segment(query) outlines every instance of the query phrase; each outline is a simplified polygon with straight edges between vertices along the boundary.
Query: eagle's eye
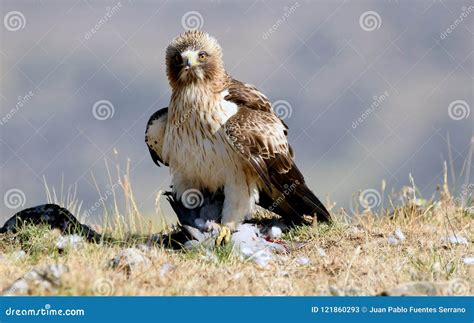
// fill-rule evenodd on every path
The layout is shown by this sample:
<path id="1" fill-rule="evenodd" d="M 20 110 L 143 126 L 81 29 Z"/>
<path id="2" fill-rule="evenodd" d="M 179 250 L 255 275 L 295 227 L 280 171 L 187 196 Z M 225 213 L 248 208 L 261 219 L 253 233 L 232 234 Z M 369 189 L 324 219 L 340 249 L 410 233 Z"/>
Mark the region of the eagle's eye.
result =
<path id="1" fill-rule="evenodd" d="M 200 52 L 198 55 L 199 59 L 199 61 L 204 62 L 207 60 L 208 55 L 207 53 L 203 51 L 204 52 Z"/>

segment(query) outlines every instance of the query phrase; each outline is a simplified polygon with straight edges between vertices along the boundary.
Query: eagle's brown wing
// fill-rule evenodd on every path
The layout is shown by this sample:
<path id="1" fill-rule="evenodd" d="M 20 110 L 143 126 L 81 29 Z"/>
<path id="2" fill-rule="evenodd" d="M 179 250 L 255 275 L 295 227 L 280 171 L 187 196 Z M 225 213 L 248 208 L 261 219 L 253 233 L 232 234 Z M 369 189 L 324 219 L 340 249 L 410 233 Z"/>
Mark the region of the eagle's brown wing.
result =
<path id="1" fill-rule="evenodd" d="M 224 99 L 246 107 L 251 109 L 272 112 L 271 103 L 267 97 L 263 94 L 253 85 L 249 84 L 245 84 L 237 80 L 233 79 L 229 77 L 226 87 L 228 94 Z"/>
<path id="2" fill-rule="evenodd" d="M 306 185 L 303 176 L 294 163 L 293 158 L 293 151 L 287 140 L 287 132 L 288 128 L 273 112 L 258 108 L 253 104 L 255 95 L 251 93 L 241 93 L 234 96 L 240 99 L 232 101 L 238 105 L 238 112 L 228 119 L 224 127 L 227 138 L 236 151 L 248 162 L 262 180 L 266 187 L 260 193 L 261 198 L 260 205 L 273 211 L 292 223 L 301 223 L 305 215 L 316 216 L 321 221 L 330 221 L 330 215 L 324 206 Z M 252 98 L 248 104 L 242 99 L 246 97 Z M 246 91 L 242 86 L 239 91 Z M 254 87 L 248 91 L 253 92 Z"/>
<path id="3" fill-rule="evenodd" d="M 269 167 L 275 172 L 282 174 L 286 173 L 291 169 L 292 165 L 293 152 L 287 141 L 286 134 L 286 127 L 278 117 L 271 112 L 259 111 L 242 106 L 237 113 L 228 120 L 225 125 L 225 130 L 228 140 L 233 146 L 252 166 L 260 176 L 267 187 L 270 191 L 272 186 L 270 176 Z"/>

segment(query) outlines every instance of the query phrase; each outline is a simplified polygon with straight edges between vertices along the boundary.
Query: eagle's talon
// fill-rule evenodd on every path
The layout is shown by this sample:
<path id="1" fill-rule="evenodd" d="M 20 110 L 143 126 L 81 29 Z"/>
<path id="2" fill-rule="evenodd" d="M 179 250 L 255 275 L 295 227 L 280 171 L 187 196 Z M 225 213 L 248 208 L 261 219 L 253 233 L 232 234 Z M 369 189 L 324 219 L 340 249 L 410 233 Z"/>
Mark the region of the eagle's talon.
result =
<path id="1" fill-rule="evenodd" d="M 219 246 L 224 245 L 229 243 L 231 239 L 231 232 L 230 228 L 224 225 L 220 225 L 218 228 L 218 234 L 215 242 L 216 246 Z"/>

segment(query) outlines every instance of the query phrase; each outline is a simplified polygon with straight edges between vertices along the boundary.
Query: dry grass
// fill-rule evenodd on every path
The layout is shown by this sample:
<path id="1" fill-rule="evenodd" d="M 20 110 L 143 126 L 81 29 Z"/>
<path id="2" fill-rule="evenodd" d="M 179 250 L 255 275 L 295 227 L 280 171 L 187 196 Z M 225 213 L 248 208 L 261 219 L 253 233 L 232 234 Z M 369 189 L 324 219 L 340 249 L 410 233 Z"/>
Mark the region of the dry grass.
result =
<path id="1" fill-rule="evenodd" d="M 374 295 L 405 282 L 424 281 L 434 282 L 461 281 L 467 288 L 464 293 L 473 294 L 473 267 L 462 262 L 463 257 L 474 255 L 471 242 L 473 215 L 457 204 L 445 185 L 440 191 L 438 201 L 424 201 L 422 206 L 415 206 L 412 200 L 397 208 L 391 207 L 391 215 L 386 209 L 376 213 L 366 210 L 349 221 L 344 212 L 340 210 L 337 222 L 329 226 L 305 227 L 293 229 L 283 237 L 292 243 L 299 242 L 302 246 L 262 269 L 250 260 L 242 260 L 232 254 L 229 247 L 216 250 L 216 258 L 210 259 L 204 251 L 173 251 L 160 247 L 153 247 L 144 252 L 152 263 L 151 269 L 136 271 L 129 275 L 122 271 L 108 267 L 108 262 L 124 247 L 122 243 L 108 245 L 102 244 L 86 244 L 82 249 L 70 250 L 59 253 L 55 246 L 57 233 L 41 227 L 28 227 L 17 234 L 0 237 L 0 283 L 0 290 L 4 289 L 30 269 L 45 264 L 60 263 L 68 266 L 69 272 L 65 274 L 57 293 L 61 295 L 87 295 L 102 294 L 125 295 L 329 295 L 334 289 L 350 294 Z M 121 220 L 108 225 L 108 232 L 121 240 L 131 231 L 145 233 L 146 229 L 134 227 L 130 224 L 138 223 L 119 214 Z M 467 238 L 469 244 L 451 244 L 441 239 L 453 233 Z M 390 244 L 388 238 L 399 227 L 407 239 L 396 245 Z M 140 217 L 133 202 L 128 202 L 127 207 L 134 217 Z M 13 253 L 19 250 L 26 250 L 26 256 L 18 260 L 14 259 Z M 132 192 L 126 177 L 122 177 L 121 187 Z M 303 265 L 297 260 L 303 256 L 309 258 L 311 264 Z M 32 294 L 51 294 L 39 288 L 31 291 Z M 165 274 L 163 268 L 171 268 Z M 326 253 L 322 257 L 321 248 Z"/>

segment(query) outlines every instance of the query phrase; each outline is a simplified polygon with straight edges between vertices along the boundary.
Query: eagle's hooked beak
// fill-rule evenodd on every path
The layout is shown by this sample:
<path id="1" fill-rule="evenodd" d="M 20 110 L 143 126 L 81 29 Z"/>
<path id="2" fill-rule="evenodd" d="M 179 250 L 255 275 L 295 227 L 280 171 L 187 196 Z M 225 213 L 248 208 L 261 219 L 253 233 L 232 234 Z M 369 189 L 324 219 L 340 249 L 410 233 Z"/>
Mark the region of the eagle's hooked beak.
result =
<path id="1" fill-rule="evenodd" d="M 197 55 L 197 53 L 193 51 L 186 51 L 182 54 L 183 64 L 186 71 L 190 69 L 192 67 L 198 64 Z"/>

